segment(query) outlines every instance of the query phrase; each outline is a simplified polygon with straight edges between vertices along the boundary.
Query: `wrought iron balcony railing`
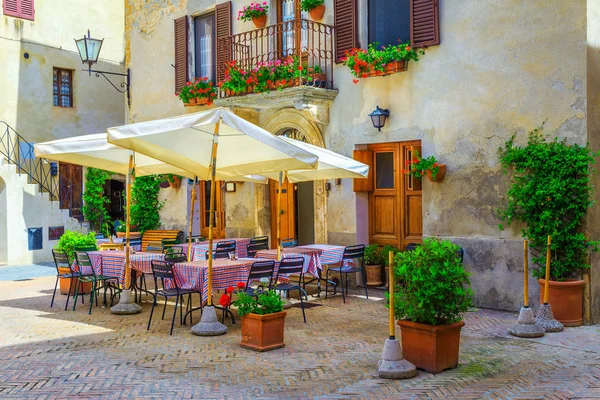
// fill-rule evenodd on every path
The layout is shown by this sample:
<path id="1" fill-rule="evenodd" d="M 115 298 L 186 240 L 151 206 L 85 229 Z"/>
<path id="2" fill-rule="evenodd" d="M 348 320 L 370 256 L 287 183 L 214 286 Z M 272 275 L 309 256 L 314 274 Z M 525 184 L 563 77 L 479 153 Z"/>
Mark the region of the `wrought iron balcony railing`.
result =
<path id="1" fill-rule="evenodd" d="M 222 81 L 230 64 L 233 60 L 241 70 L 250 71 L 261 66 L 274 64 L 278 62 L 293 59 L 302 67 L 302 71 L 294 79 L 284 82 L 271 82 L 269 89 L 273 90 L 278 87 L 297 86 L 303 85 L 324 88 L 333 89 L 334 39 L 334 27 L 307 19 L 295 19 L 218 39 L 217 44 L 218 74 L 218 80 Z M 221 97 L 228 97 L 235 94 L 221 89 Z"/>

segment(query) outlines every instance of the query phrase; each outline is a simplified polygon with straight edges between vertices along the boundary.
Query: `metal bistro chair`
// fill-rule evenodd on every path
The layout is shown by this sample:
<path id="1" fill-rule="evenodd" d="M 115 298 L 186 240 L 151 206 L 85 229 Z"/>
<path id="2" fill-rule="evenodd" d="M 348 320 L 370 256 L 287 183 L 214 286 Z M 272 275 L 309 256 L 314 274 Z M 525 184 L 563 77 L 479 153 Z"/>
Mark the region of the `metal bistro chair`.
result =
<path id="1" fill-rule="evenodd" d="M 177 239 L 162 239 L 162 242 L 163 252 L 168 252 L 168 250 L 174 247 L 174 245 L 178 243 Z"/>
<path id="2" fill-rule="evenodd" d="M 187 256 L 181 251 L 182 252 L 177 252 L 166 254 L 165 255 L 165 262 L 172 263 L 170 264 L 175 264 L 185 262 L 187 262 Z"/>
<path id="3" fill-rule="evenodd" d="M 229 252 L 217 250 L 212 253 L 213 257 L 213 259 L 225 259 L 229 258 Z M 205 253 L 205 258 L 207 261 L 209 257 L 209 253 L 207 250 Z"/>
<path id="4" fill-rule="evenodd" d="M 306 324 L 306 318 L 304 306 L 303 295 L 308 299 L 307 295 L 300 283 L 303 282 L 304 274 L 304 257 L 291 257 L 282 259 L 279 266 L 275 280 L 275 282 L 278 282 L 279 276 L 284 275 L 288 276 L 294 274 L 300 275 L 299 276 L 298 284 L 288 283 L 278 283 L 275 288 L 275 290 L 288 292 L 292 290 L 298 290 L 304 321 Z"/>
<path id="5" fill-rule="evenodd" d="M 229 253 L 237 251 L 236 250 L 236 241 L 232 240 L 224 240 L 226 241 L 221 241 L 217 242 L 215 250 L 216 252 L 223 251 Z"/>
<path id="6" fill-rule="evenodd" d="M 62 278 L 69 279 L 69 290 L 67 294 L 67 298 L 65 306 L 65 310 L 66 312 L 69 303 L 69 299 L 71 295 L 73 280 L 78 281 L 77 279 L 78 273 L 72 270 L 72 265 L 66 252 L 65 251 L 53 249 L 52 251 L 53 257 L 57 271 L 55 286 L 50 306 L 53 307 L 55 296 L 59 281 Z M 70 272 L 68 273 L 61 273 L 59 268 L 68 268 Z M 82 305 L 84 297 L 82 294 Z"/>
<path id="7" fill-rule="evenodd" d="M 330 271 L 340 273 L 340 284 L 344 303 L 345 303 L 344 282 L 344 275 L 345 273 L 346 287 L 346 295 L 348 290 L 348 274 L 352 273 L 361 272 L 363 278 L 365 293 L 368 300 L 368 296 L 366 274 L 364 267 L 364 257 L 365 245 L 346 246 L 344 250 L 341 262 L 339 267 L 328 268 L 326 275 L 326 299 L 328 294 L 329 276 Z M 360 261 L 360 267 L 350 265 L 346 265 L 346 261 L 350 261 L 353 260 Z"/>
<path id="8" fill-rule="evenodd" d="M 94 297 L 96 300 L 96 306 L 98 306 L 98 295 L 96 292 L 103 288 L 104 290 L 104 304 L 106 304 L 106 292 L 108 288 L 111 293 L 111 306 L 113 305 L 113 301 L 116 294 L 122 291 L 118 288 L 119 280 L 117 277 L 107 276 L 101 274 L 97 275 L 92 265 L 91 261 L 87 252 L 83 251 L 75 251 L 75 256 L 76 262 L 79 268 L 79 273 L 78 278 L 79 282 L 90 282 L 92 286 L 90 293 L 90 300 L 89 298 L 90 305 L 88 313 L 91 315 Z M 79 285 L 76 285 L 75 292 L 75 298 L 73 307 L 73 311 L 75 311 L 77 300 L 79 293 Z M 84 267 L 89 269 L 91 273 L 88 274 L 81 271 Z M 102 283 L 102 287 L 98 287 L 98 283 Z M 116 286 L 112 286 L 113 281 Z"/>
<path id="9" fill-rule="evenodd" d="M 142 240 L 141 237 L 139 238 L 131 238 L 129 239 L 130 247 L 133 248 L 137 247 L 141 249 Z M 125 239 L 123 239 L 123 244 L 126 245 Z"/>
<path id="10" fill-rule="evenodd" d="M 180 310 L 180 324 L 182 324 L 183 319 L 182 312 L 184 299 L 183 298 L 184 295 L 188 295 L 187 309 L 191 308 L 191 295 L 197 291 L 185 289 L 180 289 L 175 278 L 173 270 L 173 263 L 162 261 L 152 260 L 151 262 L 155 286 L 155 291 L 153 294 L 153 302 L 147 328 L 149 331 L 151 323 L 154 309 L 157 303 L 157 297 L 161 296 L 165 298 L 165 304 L 163 309 L 162 318 L 163 320 L 165 314 L 167 301 L 169 297 L 175 297 L 176 301 L 171 324 L 170 335 L 172 335 L 178 306 L 181 301 Z M 169 279 L 172 283 L 173 287 L 169 289 L 165 288 L 165 279 Z M 162 288 L 159 288 L 158 282 L 160 279 Z"/>
<path id="11" fill-rule="evenodd" d="M 298 247 L 298 240 L 295 238 L 289 238 L 285 239 L 282 239 L 281 242 L 281 246 L 284 248 Z"/>
<path id="12" fill-rule="evenodd" d="M 255 237 L 250 239 L 250 243 L 247 246 L 247 253 L 248 257 L 253 258 L 259 250 L 267 250 L 269 249 L 268 242 L 268 236 L 258 236 L 260 237 Z"/>
<path id="13" fill-rule="evenodd" d="M 263 290 L 251 288 L 251 283 L 262 278 L 269 278 L 268 290 L 272 287 L 274 270 L 275 268 L 275 261 L 271 260 L 267 261 L 260 261 L 254 262 L 251 266 L 250 270 L 245 287 L 245 291 L 248 295 L 253 296 L 257 296 L 265 291 Z"/>

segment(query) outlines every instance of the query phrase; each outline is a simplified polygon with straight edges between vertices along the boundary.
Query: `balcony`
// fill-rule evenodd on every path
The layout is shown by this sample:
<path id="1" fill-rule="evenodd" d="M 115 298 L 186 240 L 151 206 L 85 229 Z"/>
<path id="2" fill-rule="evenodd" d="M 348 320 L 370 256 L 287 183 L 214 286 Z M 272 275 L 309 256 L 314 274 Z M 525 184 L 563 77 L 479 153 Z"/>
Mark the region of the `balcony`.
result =
<path id="1" fill-rule="evenodd" d="M 330 103 L 337 94 L 333 80 L 334 50 L 334 27 L 307 19 L 296 19 L 218 39 L 217 44 L 218 66 L 217 76 L 220 82 L 226 82 L 221 88 L 216 104 L 224 106 L 241 106 L 257 108 L 279 108 L 289 106 L 299 107 L 304 104 Z"/>

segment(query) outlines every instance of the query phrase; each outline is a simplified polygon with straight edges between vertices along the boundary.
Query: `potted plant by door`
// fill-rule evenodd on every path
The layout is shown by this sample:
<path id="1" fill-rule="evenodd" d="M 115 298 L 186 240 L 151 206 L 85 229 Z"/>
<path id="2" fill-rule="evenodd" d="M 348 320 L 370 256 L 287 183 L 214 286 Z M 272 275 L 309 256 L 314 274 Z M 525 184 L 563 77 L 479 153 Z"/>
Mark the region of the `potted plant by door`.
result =
<path id="1" fill-rule="evenodd" d="M 266 290 L 257 296 L 250 296 L 245 290 L 240 290 L 235 293 L 237 298 L 233 303 L 237 308 L 242 321 L 241 326 L 241 335 L 242 333 L 241 347 L 257 351 L 268 351 L 280 348 L 285 347 L 284 338 L 284 327 L 286 312 L 282 310 L 284 304 L 279 294 L 272 290 Z"/>
<path id="2" fill-rule="evenodd" d="M 263 28 L 266 24 L 267 17 L 267 13 L 269 8 L 266 2 L 258 3 L 252 3 L 248 6 L 244 6 L 243 9 L 238 12 L 238 20 L 245 22 L 252 20 L 256 27 L 257 28 Z"/>
<path id="3" fill-rule="evenodd" d="M 380 247 L 376 244 L 370 244 L 365 249 L 364 258 L 366 273 L 367 280 L 366 284 L 370 286 L 378 286 L 382 285 L 381 277 L 382 275 L 382 265 L 384 261 Z"/>
<path id="4" fill-rule="evenodd" d="M 401 328 L 402 346 L 404 358 L 420 368 L 432 373 L 439 373 L 446 369 L 458 367 L 460 332 L 463 325 L 462 316 L 472 304 L 472 292 L 470 288 L 469 274 L 465 270 L 458 255 L 459 247 L 446 240 L 427 238 L 414 251 L 400 252 L 395 256 L 394 274 L 397 284 L 395 290 L 395 315 L 399 319 L 398 324 Z"/>
<path id="5" fill-rule="evenodd" d="M 415 151 L 414 158 L 406 161 L 406 168 L 403 173 L 418 178 L 422 178 L 425 174 L 431 182 L 438 182 L 442 181 L 446 173 L 446 165 L 438 162 L 434 155 L 424 158 L 420 155 L 418 151 Z"/>
<path id="6" fill-rule="evenodd" d="M 56 250 L 64 251 L 67 255 L 69 260 L 74 260 L 74 249 L 77 247 L 89 247 L 96 246 L 96 237 L 94 232 L 90 232 L 86 234 L 80 233 L 81 232 L 67 230 L 60 238 L 56 246 Z M 67 278 L 60 278 L 59 285 L 60 283 L 60 293 L 74 295 L 75 291 L 75 280 L 71 286 L 71 279 Z M 91 283 L 84 283 L 80 289 L 80 293 L 88 294 L 91 289 Z M 62 267 L 58 269 L 61 274 L 66 274 L 71 273 L 70 268 Z M 71 287 L 71 291 L 69 294 L 69 287 Z"/>
<path id="7" fill-rule="evenodd" d="M 318 21 L 322 20 L 325 12 L 324 0 L 302 0 L 300 6 L 301 10 L 309 13 L 310 16 L 313 20 Z"/>

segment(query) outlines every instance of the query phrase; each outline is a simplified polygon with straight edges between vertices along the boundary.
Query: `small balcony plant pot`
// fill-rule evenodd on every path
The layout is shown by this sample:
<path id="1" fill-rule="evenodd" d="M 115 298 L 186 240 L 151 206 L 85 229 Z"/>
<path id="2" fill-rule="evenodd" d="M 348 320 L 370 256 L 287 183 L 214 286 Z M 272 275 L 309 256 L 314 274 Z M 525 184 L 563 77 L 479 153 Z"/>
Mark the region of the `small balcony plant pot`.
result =
<path id="1" fill-rule="evenodd" d="M 569 327 L 580 326 L 583 324 L 583 291 L 585 283 L 583 280 L 551 281 L 549 283 L 549 301 L 554 317 L 564 325 Z M 540 289 L 540 303 L 543 303 L 544 289 L 544 280 L 539 278 L 538 282 Z"/>
<path id="2" fill-rule="evenodd" d="M 267 15 L 265 13 L 264 15 L 260 15 L 262 16 L 252 18 L 252 20 L 256 28 L 263 28 L 266 24 L 267 19 Z"/>
<path id="3" fill-rule="evenodd" d="M 381 265 L 365 265 L 366 270 L 367 284 L 369 286 L 381 286 L 383 282 L 381 281 L 382 267 Z"/>
<path id="4" fill-rule="evenodd" d="M 386 64 L 385 70 L 385 74 L 391 74 L 402 71 L 406 71 L 407 70 L 408 62 L 403 60 L 399 61 L 393 61 Z"/>
<path id="5" fill-rule="evenodd" d="M 322 4 L 315 7 L 309 11 L 309 14 L 312 20 L 318 21 L 322 20 L 324 15 L 325 9 L 325 5 Z"/>
<path id="6" fill-rule="evenodd" d="M 198 101 L 199 100 L 195 97 L 191 97 L 193 98 L 190 98 L 188 103 L 187 104 L 191 106 L 196 105 Z"/>
<path id="7" fill-rule="evenodd" d="M 464 322 L 442 325 L 431 325 L 404 320 L 400 320 L 396 323 L 401 327 L 402 348 L 404 358 L 419 368 L 431 373 L 439 373 L 447 369 L 456 368 L 458 364 L 460 337 L 460 332 Z"/>
<path id="8" fill-rule="evenodd" d="M 277 313 L 262 315 L 250 313 L 242 317 L 241 330 L 242 337 L 241 342 L 241 347 L 252 350 L 263 352 L 285 347 L 284 338 L 284 325 L 287 312 L 283 311 Z"/>
<path id="9" fill-rule="evenodd" d="M 65 278 L 59 278 L 60 294 L 66 295 L 69 293 L 69 289 L 71 282 L 70 284 L 71 279 Z M 91 289 L 91 282 L 87 282 L 82 284 L 82 288 L 80 290 L 80 294 L 89 294 Z M 60 267 L 59 270 L 60 274 L 67 274 L 71 272 L 70 268 Z M 71 290 L 70 294 L 71 296 L 75 294 L 75 286 L 77 282 L 74 278 L 72 283 Z"/>
<path id="10" fill-rule="evenodd" d="M 439 182 L 443 180 L 445 176 L 446 172 L 446 165 L 444 164 L 438 164 L 438 171 L 436 175 L 435 179 L 433 179 L 432 171 L 427 169 L 426 173 L 428 178 L 431 182 Z"/>
<path id="11" fill-rule="evenodd" d="M 172 179 L 173 181 L 171 182 L 170 180 L 169 183 L 170 187 L 174 189 L 178 189 L 180 187 L 181 183 L 181 179 L 177 176 L 173 176 Z"/>

